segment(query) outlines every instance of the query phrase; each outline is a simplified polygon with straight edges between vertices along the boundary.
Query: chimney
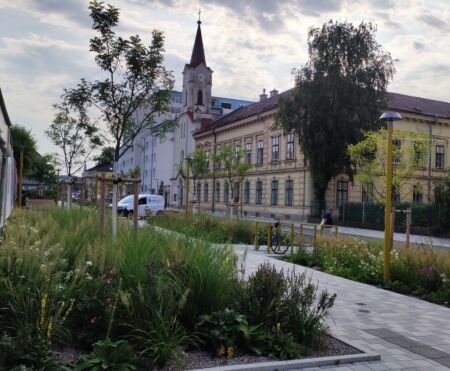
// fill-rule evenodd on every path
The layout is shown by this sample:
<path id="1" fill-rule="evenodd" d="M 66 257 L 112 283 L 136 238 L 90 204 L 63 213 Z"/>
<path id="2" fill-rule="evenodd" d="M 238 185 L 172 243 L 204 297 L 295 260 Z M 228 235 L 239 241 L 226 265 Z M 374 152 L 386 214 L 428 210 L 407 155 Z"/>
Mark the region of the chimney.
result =
<path id="1" fill-rule="evenodd" d="M 260 101 L 261 101 L 267 98 L 266 90 L 267 89 L 263 88 L 263 92 L 260 96 Z"/>
<path id="2" fill-rule="evenodd" d="M 278 90 L 274 89 L 271 91 L 270 92 L 270 97 L 273 97 L 278 95 Z"/>

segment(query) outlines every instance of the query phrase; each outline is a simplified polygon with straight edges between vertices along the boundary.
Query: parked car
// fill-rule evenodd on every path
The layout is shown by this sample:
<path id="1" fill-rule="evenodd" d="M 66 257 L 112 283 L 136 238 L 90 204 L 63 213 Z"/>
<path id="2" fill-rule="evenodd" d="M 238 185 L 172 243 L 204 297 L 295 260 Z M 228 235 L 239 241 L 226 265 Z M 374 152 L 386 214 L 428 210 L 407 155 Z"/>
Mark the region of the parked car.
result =
<path id="1" fill-rule="evenodd" d="M 140 194 L 138 197 L 138 217 L 144 217 L 149 213 L 154 214 L 158 214 L 164 211 L 164 200 L 163 196 L 157 195 L 144 194 Z M 134 213 L 134 195 L 128 195 L 119 201 L 118 206 L 118 213 L 121 215 L 127 216 Z"/>

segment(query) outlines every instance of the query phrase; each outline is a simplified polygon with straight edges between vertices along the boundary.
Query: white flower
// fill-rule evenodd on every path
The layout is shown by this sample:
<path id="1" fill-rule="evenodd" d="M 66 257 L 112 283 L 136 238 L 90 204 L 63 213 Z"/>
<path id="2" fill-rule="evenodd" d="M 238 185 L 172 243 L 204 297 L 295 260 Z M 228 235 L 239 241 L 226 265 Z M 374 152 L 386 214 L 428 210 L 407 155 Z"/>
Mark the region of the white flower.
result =
<path id="1" fill-rule="evenodd" d="M 94 278 L 89 274 L 87 274 L 87 280 L 91 280 Z"/>
<path id="2" fill-rule="evenodd" d="M 59 284 L 56 286 L 56 290 L 58 290 L 58 291 L 63 289 L 65 287 L 63 285 Z"/>
<path id="3" fill-rule="evenodd" d="M 35 233 L 38 233 L 38 229 L 34 228 L 35 227 L 30 227 L 30 230 Z"/>
<path id="4" fill-rule="evenodd" d="M 90 267 L 91 266 L 93 265 L 92 261 L 86 261 L 86 266 Z"/>

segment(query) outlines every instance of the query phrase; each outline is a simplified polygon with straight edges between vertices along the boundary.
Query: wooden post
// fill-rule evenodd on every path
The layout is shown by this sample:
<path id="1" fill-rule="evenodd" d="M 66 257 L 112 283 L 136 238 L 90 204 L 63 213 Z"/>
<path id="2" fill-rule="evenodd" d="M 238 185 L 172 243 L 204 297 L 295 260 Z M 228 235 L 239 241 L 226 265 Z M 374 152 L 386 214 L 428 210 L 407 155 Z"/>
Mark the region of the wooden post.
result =
<path id="1" fill-rule="evenodd" d="M 299 241 L 299 248 L 303 246 L 303 223 L 301 223 L 300 226 Z"/>
<path id="2" fill-rule="evenodd" d="M 409 207 L 406 211 L 406 248 L 409 248 L 410 242 L 410 238 L 411 220 L 411 210 Z"/>
<path id="3" fill-rule="evenodd" d="M 393 240 L 395 224 L 395 208 L 391 208 L 391 214 L 390 227 L 391 231 L 390 240 L 390 246 L 389 255 L 392 250 L 393 246 Z"/>
<path id="4" fill-rule="evenodd" d="M 133 198 L 134 204 L 133 219 L 133 223 L 135 235 L 137 235 L 138 229 L 138 215 L 139 209 L 138 211 L 139 186 L 139 181 L 138 183 L 137 181 L 133 183 L 134 193 L 134 200 Z"/>
<path id="5" fill-rule="evenodd" d="M 72 180 L 69 184 L 68 182 L 68 209 L 71 210 L 72 206 L 72 200 L 73 184 L 74 184 Z"/>
<path id="6" fill-rule="evenodd" d="M 294 229 L 294 225 L 295 224 L 291 223 L 291 254 L 295 253 L 294 252 L 295 233 Z"/>
<path id="7" fill-rule="evenodd" d="M 257 221 L 255 224 L 255 233 L 254 246 L 255 250 L 259 250 L 259 224 Z"/>
<path id="8" fill-rule="evenodd" d="M 18 196 L 17 205 L 20 209 L 22 206 L 22 195 L 23 181 L 24 161 L 24 152 L 22 148 L 20 152 L 19 169 L 18 189 Z"/>
<path id="9" fill-rule="evenodd" d="M 64 209 L 65 205 L 65 190 L 64 183 L 61 183 L 61 195 L 62 209 Z"/>
<path id="10" fill-rule="evenodd" d="M 99 180 L 100 182 L 100 199 L 99 226 L 100 231 L 99 229 L 101 239 L 105 238 L 104 237 L 105 216 L 105 183 L 103 180 Z M 95 194 L 97 194 L 97 190 L 96 188 Z M 96 178 L 96 182 L 98 185 L 98 182 Z"/>
<path id="11" fill-rule="evenodd" d="M 85 184 L 83 180 L 81 183 L 80 196 L 80 210 L 82 210 L 84 205 L 83 206 L 84 202 L 84 188 Z"/>
<path id="12" fill-rule="evenodd" d="M 267 226 L 267 253 L 269 253 L 271 245 L 271 229 L 272 227 L 269 223 Z"/>
<path id="13" fill-rule="evenodd" d="M 317 235 L 317 225 L 314 225 L 313 240 L 313 247 L 314 249 L 316 245 Z"/>
<path id="14" fill-rule="evenodd" d="M 119 179 L 114 177 L 113 182 L 113 191 L 112 212 L 112 236 L 114 241 L 116 239 L 117 231 L 117 209 L 118 199 L 117 201 L 118 193 L 118 185 Z M 137 213 L 137 210 L 133 210 L 133 213 Z"/>

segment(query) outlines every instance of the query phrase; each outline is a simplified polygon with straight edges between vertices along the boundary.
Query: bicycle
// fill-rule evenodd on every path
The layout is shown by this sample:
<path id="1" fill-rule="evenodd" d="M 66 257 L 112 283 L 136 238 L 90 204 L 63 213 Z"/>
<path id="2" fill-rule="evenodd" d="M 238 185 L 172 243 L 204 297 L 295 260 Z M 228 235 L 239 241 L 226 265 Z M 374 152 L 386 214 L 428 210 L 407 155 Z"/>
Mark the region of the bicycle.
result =
<path id="1" fill-rule="evenodd" d="M 273 253 L 278 254 L 285 254 L 288 249 L 290 245 L 290 239 L 282 233 L 279 219 L 275 219 L 277 221 L 270 225 L 270 247 Z M 267 231 L 259 231 L 258 236 L 257 250 L 259 250 L 260 245 L 265 243 L 267 244 Z"/>

